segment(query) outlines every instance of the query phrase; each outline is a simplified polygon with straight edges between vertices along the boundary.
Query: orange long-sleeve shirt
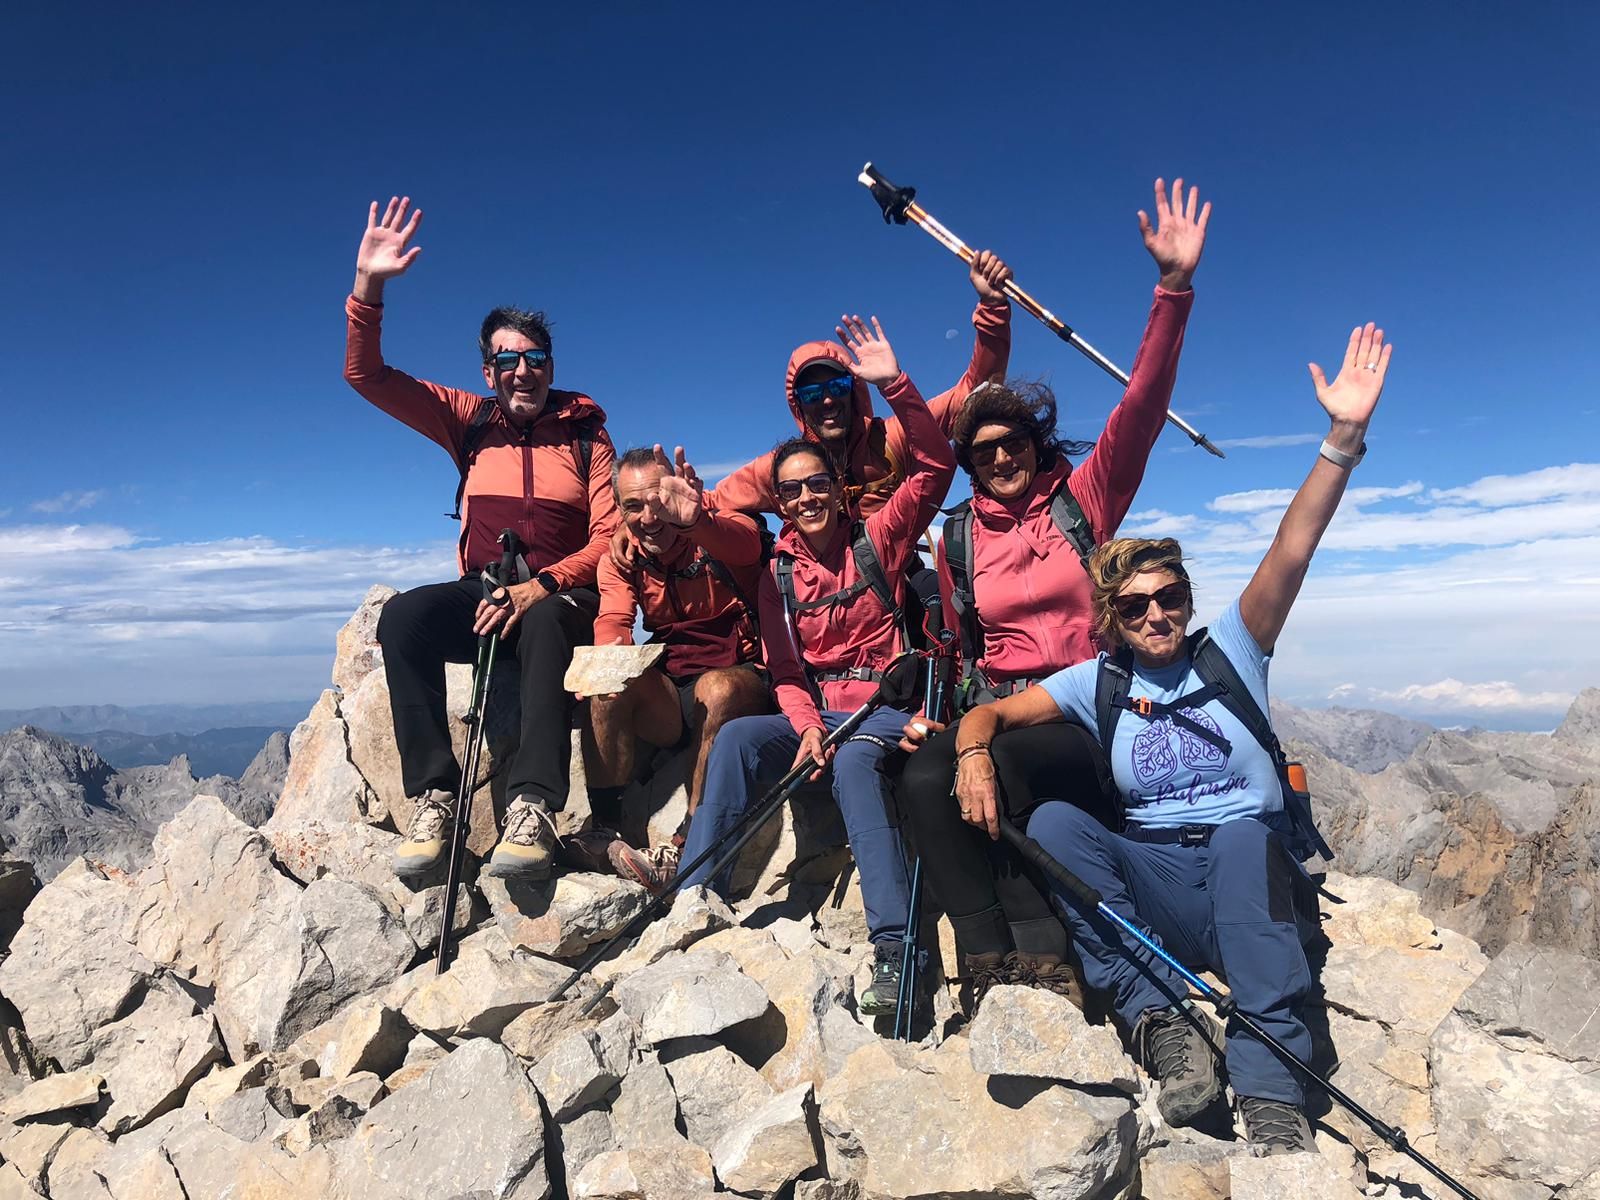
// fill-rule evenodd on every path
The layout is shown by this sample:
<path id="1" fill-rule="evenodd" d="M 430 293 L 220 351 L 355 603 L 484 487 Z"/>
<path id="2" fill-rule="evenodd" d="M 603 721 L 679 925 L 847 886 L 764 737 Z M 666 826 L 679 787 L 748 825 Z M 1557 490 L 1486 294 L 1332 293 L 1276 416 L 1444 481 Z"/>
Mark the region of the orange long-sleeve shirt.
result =
<path id="1" fill-rule="evenodd" d="M 532 570 L 549 572 L 563 589 L 591 585 L 619 516 L 610 479 L 615 453 L 604 427 L 605 412 L 585 394 L 551 389 L 545 410 L 529 425 L 515 426 L 496 405 L 466 477 L 457 565 L 463 574 L 499 560 L 497 539 L 504 528 L 514 529 L 527 547 Z M 460 466 L 466 432 L 485 397 L 416 379 L 386 364 L 381 353 L 381 306 L 368 305 L 350 295 L 346 302 L 347 324 L 346 381 L 372 404 L 442 446 Z M 587 477 L 581 479 L 576 445 L 581 425 L 593 440 Z"/>

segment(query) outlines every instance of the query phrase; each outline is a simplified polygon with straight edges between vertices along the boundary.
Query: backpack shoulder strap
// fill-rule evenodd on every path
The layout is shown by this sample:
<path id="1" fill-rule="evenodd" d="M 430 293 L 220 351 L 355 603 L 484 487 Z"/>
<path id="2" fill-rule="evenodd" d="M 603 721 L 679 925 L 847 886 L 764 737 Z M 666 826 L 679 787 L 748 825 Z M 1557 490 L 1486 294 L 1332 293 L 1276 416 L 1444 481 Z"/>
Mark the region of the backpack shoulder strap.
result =
<path id="1" fill-rule="evenodd" d="M 572 450 L 580 481 L 587 486 L 592 461 L 593 449 L 596 439 L 596 423 L 594 418 L 590 417 L 575 423 Z"/>
<path id="2" fill-rule="evenodd" d="M 779 550 L 774 553 L 772 561 L 775 580 L 787 609 L 792 613 L 796 605 L 795 592 L 793 580 L 794 557 L 786 551 Z"/>
<path id="3" fill-rule="evenodd" d="M 452 512 L 448 516 L 454 520 L 461 520 L 461 507 L 469 471 L 488 431 L 488 425 L 498 401 L 493 397 L 482 398 L 464 433 L 457 461 L 459 476 Z"/>
<path id="4" fill-rule="evenodd" d="M 732 593 L 747 615 L 754 619 L 757 610 L 752 604 L 730 569 L 718 559 L 702 551 L 702 558 L 707 570 Z M 792 592 L 792 570 L 787 584 Z"/>
<path id="5" fill-rule="evenodd" d="M 892 586 L 862 521 L 855 521 L 851 530 L 851 548 L 857 571 L 885 607 L 893 613 L 897 607 Z"/>
<path id="6" fill-rule="evenodd" d="M 1052 496 L 1050 505 L 1051 516 L 1058 529 L 1074 548 L 1087 576 L 1089 572 L 1088 561 L 1096 546 L 1092 528 L 1080 505 L 1068 486 L 1069 474 Z"/>
<path id="7" fill-rule="evenodd" d="M 1114 653 L 1101 657 L 1096 686 L 1096 713 L 1097 731 L 1102 749 L 1109 759 L 1117 724 L 1124 709 L 1132 678 L 1131 666 L 1132 656 L 1125 646 Z"/>
<path id="8" fill-rule="evenodd" d="M 1315 825 L 1308 795 L 1295 787 L 1289 778 L 1288 761 L 1268 716 L 1257 703 L 1237 671 L 1220 646 L 1203 629 L 1191 636 L 1191 653 L 1195 669 L 1204 683 L 1217 685 L 1220 689 L 1218 700 L 1251 734 L 1273 761 L 1282 789 L 1285 809 L 1299 836 L 1308 848 L 1301 857 L 1308 857 L 1313 850 L 1329 861 L 1335 856 Z"/>
<path id="9" fill-rule="evenodd" d="M 976 610 L 972 574 L 973 556 L 972 513 L 970 499 L 950 509 L 943 530 L 942 539 L 952 584 L 950 603 L 957 621 L 963 664 L 963 679 L 974 674 L 984 649 L 981 628 Z"/>

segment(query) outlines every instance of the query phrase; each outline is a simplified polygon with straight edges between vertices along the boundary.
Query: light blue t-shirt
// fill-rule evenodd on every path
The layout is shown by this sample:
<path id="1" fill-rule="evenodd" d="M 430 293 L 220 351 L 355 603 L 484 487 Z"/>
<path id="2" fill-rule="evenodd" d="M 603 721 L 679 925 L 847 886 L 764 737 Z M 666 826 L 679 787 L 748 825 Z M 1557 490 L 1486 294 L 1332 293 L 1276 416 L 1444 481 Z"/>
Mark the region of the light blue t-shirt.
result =
<path id="1" fill-rule="evenodd" d="M 1198 708 L 1183 708 L 1183 715 L 1224 737 L 1232 746 L 1231 755 L 1165 716 L 1149 720 L 1127 710 L 1121 713 L 1108 756 L 1129 822 L 1157 829 L 1190 824 L 1216 824 L 1283 811 L 1281 784 L 1271 757 L 1217 698 Z M 1267 712 L 1267 672 L 1270 660 L 1244 625 L 1236 599 L 1208 629 L 1263 711 Z M 1068 719 L 1081 723 L 1098 737 L 1095 696 L 1101 656 L 1058 672 L 1040 683 Z M 1188 658 L 1171 666 L 1155 670 L 1134 664 L 1129 696 L 1168 704 L 1204 686 Z"/>

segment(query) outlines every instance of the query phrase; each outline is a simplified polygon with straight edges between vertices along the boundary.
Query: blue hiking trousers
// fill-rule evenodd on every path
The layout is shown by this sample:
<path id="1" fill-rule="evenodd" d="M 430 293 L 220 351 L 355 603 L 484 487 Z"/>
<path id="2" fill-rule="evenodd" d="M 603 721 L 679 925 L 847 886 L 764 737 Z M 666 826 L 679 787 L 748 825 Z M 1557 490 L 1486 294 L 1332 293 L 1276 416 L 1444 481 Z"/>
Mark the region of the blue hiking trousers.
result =
<path id="1" fill-rule="evenodd" d="M 880 708 L 869 715 L 853 737 L 838 748 L 825 775 L 841 812 L 859 874 L 870 937 L 873 943 L 903 939 L 909 911 L 909 883 L 902 840 L 891 818 L 892 790 L 880 767 L 903 733 L 907 714 Z M 801 741 L 786 718 L 778 714 L 737 718 L 719 729 L 708 762 L 701 802 L 692 819 L 681 861 L 690 863 L 737 823 L 742 813 L 789 770 Z M 720 891 L 727 879 L 708 879 L 709 861 L 696 870 L 683 886 L 708 885 Z M 830 711 L 820 714 L 828 731 L 838 727 L 850 714 Z"/>
<path id="2" fill-rule="evenodd" d="M 1225 977 L 1236 1005 L 1305 1062 L 1311 1058 L 1313 1041 L 1299 1011 L 1313 983 L 1303 946 L 1315 930 L 1304 899 L 1311 884 L 1267 819 L 1239 819 L 1215 827 L 1206 846 L 1145 843 L 1111 832 L 1077 806 L 1054 800 L 1035 809 L 1027 831 L 1058 861 L 1096 890 L 1111 908 L 1150 935 L 1188 969 L 1212 969 Z M 1078 902 L 1059 892 L 1053 898 L 1068 919 L 1088 984 L 1111 994 L 1119 1016 L 1131 1029 L 1145 1012 L 1186 997 L 1189 988 L 1177 973 L 1098 914 L 1086 913 Z M 1235 1093 L 1302 1105 L 1305 1099 L 1299 1077 L 1237 1021 L 1231 1021 L 1226 1036 L 1226 1065 Z"/>

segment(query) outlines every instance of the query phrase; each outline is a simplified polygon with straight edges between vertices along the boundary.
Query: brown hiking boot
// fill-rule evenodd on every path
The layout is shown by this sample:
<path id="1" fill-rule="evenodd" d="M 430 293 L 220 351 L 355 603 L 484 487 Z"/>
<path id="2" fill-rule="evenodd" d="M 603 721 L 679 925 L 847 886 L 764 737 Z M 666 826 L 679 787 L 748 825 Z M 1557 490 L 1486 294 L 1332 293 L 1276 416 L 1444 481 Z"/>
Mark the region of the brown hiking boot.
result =
<path id="1" fill-rule="evenodd" d="M 658 870 L 651 857 L 633 847 L 613 831 L 598 827 L 564 838 L 560 843 L 563 859 L 575 870 L 614 875 L 636 882 L 652 893 L 660 891 L 671 878 Z"/>
<path id="2" fill-rule="evenodd" d="M 969 1020 L 975 1016 L 984 996 L 994 987 L 1015 981 L 1008 975 L 1006 964 L 1015 955 L 999 952 L 970 954 L 965 957 L 966 974 L 963 980 L 963 1010 Z"/>
<path id="3" fill-rule="evenodd" d="M 1085 992 L 1077 971 L 1057 956 L 1046 954 L 1028 954 L 1013 951 L 1005 960 L 1010 976 L 1008 982 L 1035 987 L 1063 996 L 1082 1012 L 1085 1008 Z"/>
<path id="4" fill-rule="evenodd" d="M 1171 1126 L 1189 1125 L 1222 1094 L 1222 1084 L 1217 1072 L 1216 1051 L 1211 1039 L 1209 1020 L 1188 1005 L 1149 1010 L 1140 1017 L 1132 1033 L 1137 1060 L 1161 1085 L 1156 1104 L 1164 1120 Z"/>

